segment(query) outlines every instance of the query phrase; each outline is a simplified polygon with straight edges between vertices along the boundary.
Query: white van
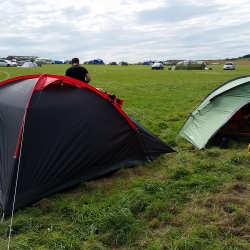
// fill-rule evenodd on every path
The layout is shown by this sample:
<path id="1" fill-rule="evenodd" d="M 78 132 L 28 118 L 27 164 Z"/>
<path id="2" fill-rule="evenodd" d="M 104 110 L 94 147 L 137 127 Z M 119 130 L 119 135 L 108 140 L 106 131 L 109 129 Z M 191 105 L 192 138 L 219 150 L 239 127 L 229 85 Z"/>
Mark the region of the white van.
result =
<path id="1" fill-rule="evenodd" d="M 35 61 L 42 61 L 44 65 L 45 64 L 54 64 L 54 61 L 49 58 L 35 58 Z"/>

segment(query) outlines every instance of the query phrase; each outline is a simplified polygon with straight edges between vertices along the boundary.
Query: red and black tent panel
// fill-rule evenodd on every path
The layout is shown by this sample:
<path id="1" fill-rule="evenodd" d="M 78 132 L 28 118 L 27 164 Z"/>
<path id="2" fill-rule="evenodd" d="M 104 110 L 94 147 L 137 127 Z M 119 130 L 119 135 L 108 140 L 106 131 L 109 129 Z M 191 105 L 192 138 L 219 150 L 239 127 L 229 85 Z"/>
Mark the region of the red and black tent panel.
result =
<path id="1" fill-rule="evenodd" d="M 0 207 L 3 213 L 7 215 L 16 210 L 38 201 L 42 198 L 81 182 L 95 178 L 124 167 L 130 167 L 143 162 L 151 161 L 163 154 L 175 151 L 156 136 L 125 114 L 119 105 L 106 94 L 87 84 L 65 76 L 43 74 L 41 75 L 28 75 L 16 77 L 0 82 Z"/>

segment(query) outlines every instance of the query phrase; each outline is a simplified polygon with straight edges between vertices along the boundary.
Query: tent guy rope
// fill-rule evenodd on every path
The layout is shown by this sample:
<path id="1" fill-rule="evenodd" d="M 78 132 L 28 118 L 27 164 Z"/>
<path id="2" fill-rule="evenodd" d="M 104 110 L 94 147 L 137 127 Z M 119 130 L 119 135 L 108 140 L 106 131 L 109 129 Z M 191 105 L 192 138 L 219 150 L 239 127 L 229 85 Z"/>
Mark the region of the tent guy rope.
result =
<path id="1" fill-rule="evenodd" d="M 13 199 L 12 208 L 10 224 L 9 228 L 8 243 L 8 250 L 10 249 L 11 235 L 13 223 L 14 211 L 14 207 L 16 198 L 16 194 L 17 190 L 18 181 L 20 166 L 20 162 L 22 150 L 23 137 L 25 125 L 25 119 L 27 111 L 27 109 L 25 109 L 25 113 L 23 117 L 23 129 L 21 139 L 20 149 L 20 153 L 18 159 L 17 176 L 16 176 L 14 196 Z"/>

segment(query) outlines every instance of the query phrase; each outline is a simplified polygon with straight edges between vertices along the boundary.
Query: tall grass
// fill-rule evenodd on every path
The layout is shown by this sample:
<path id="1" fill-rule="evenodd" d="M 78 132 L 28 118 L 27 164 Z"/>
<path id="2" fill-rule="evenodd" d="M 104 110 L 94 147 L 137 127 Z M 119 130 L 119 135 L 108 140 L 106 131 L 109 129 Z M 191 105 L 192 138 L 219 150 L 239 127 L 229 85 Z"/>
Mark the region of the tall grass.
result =
<path id="1" fill-rule="evenodd" d="M 151 71 L 150 66 L 134 65 L 125 66 L 101 65 L 85 65 L 92 77 L 91 85 L 102 88 L 111 93 L 125 100 L 123 110 L 175 149 L 177 153 L 164 155 L 151 163 L 138 165 L 133 168 L 123 169 L 109 176 L 83 183 L 65 192 L 48 197 L 14 214 L 11 238 L 11 249 L 80 249 L 101 249 L 146 249 L 150 250 L 177 249 L 250 249 L 250 227 L 248 223 L 250 216 L 250 203 L 249 199 L 250 183 L 250 157 L 247 153 L 248 139 L 230 139 L 228 149 L 221 149 L 211 143 L 208 149 L 199 151 L 191 144 L 178 136 L 178 132 L 188 114 L 202 99 L 209 92 L 219 85 L 233 78 L 249 74 L 249 66 L 237 66 L 236 71 L 223 71 L 221 65 L 211 66 L 213 70 L 203 71 L 174 71 L 166 69 L 162 71 Z M 31 69 L 13 68 L 0 68 L 0 80 L 20 75 L 43 73 L 64 75 L 66 69 L 70 65 L 44 65 L 40 68 Z M 10 217 L 0 224 L 0 249 L 7 249 Z"/>

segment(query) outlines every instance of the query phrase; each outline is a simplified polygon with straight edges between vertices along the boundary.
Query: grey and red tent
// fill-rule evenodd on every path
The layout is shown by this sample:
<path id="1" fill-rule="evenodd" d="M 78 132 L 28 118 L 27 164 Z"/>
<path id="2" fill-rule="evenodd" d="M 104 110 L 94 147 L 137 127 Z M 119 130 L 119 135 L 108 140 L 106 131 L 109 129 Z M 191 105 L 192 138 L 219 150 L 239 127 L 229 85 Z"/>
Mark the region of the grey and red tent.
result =
<path id="1" fill-rule="evenodd" d="M 47 196 L 84 181 L 95 178 L 124 167 L 130 167 L 136 164 L 151 161 L 163 154 L 175 151 L 161 140 L 127 115 L 117 103 L 106 94 L 87 84 L 65 76 L 43 74 L 41 75 L 29 75 L 17 77 L 0 82 L 0 207 L 3 213 L 7 215 L 21 208 L 29 205 Z"/>

